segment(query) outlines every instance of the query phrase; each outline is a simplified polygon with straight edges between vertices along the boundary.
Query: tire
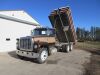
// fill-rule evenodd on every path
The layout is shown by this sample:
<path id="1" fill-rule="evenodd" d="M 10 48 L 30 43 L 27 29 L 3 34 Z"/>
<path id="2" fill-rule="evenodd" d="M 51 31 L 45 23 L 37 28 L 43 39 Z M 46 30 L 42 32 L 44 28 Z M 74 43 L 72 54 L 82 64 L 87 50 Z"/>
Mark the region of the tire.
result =
<path id="1" fill-rule="evenodd" d="M 52 55 L 58 52 L 56 47 L 50 47 L 49 50 L 49 55 Z"/>
<path id="2" fill-rule="evenodd" d="M 18 48 L 17 46 L 17 50 L 20 50 L 19 46 Z"/>
<path id="3" fill-rule="evenodd" d="M 63 45 L 62 47 L 62 51 L 67 53 L 70 52 L 70 48 L 69 45 Z"/>
<path id="4" fill-rule="evenodd" d="M 71 46 L 67 45 L 65 47 L 65 52 L 69 53 L 70 51 L 70 47 Z"/>
<path id="5" fill-rule="evenodd" d="M 37 58 L 37 62 L 40 64 L 44 63 L 48 57 L 48 53 L 47 48 L 41 48 L 41 50 L 39 52 L 39 57 Z"/>

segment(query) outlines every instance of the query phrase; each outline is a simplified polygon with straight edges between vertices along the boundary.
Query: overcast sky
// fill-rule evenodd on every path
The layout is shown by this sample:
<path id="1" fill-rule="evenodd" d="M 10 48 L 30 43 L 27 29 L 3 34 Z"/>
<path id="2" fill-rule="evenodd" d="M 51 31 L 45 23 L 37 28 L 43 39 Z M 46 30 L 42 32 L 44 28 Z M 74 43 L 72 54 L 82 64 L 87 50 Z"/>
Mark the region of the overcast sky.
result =
<path id="1" fill-rule="evenodd" d="M 74 23 L 75 27 L 83 27 L 87 29 L 88 29 L 92 26 L 99 26 L 100 28 L 100 0 L 0 0 L 0 10 L 24 10 L 29 14 L 41 24 L 41 25 L 51 27 L 51 25 L 49 21 L 48 16 L 52 10 L 57 8 L 59 7 L 70 6 L 72 13 Z"/>

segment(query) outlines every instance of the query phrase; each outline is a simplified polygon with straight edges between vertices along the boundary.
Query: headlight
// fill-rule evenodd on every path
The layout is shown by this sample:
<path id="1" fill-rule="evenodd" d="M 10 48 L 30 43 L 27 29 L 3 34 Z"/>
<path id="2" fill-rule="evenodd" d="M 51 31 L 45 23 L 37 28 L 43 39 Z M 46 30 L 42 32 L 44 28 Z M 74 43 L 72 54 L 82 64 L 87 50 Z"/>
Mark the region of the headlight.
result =
<path id="1" fill-rule="evenodd" d="M 34 41 L 32 37 L 32 43 Z"/>
<path id="2" fill-rule="evenodd" d="M 18 37 L 16 40 L 19 41 Z"/>
<path id="3" fill-rule="evenodd" d="M 16 49 L 19 50 L 20 50 L 19 45 L 19 40 L 17 40 L 16 45 Z"/>

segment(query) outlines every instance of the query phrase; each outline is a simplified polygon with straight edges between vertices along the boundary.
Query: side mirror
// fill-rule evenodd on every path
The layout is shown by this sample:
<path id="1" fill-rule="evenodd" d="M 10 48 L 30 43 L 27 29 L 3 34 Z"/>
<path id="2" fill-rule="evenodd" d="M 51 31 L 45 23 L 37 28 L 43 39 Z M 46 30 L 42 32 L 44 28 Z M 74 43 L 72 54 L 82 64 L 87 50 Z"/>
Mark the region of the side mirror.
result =
<path id="1" fill-rule="evenodd" d="M 19 41 L 18 37 L 16 40 Z"/>

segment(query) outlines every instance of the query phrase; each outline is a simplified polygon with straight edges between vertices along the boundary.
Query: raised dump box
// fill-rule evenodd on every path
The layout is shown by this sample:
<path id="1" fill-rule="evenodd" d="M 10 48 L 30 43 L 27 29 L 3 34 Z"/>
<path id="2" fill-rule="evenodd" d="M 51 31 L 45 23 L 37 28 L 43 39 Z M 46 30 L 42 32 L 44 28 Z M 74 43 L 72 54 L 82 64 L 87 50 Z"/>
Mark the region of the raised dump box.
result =
<path id="1" fill-rule="evenodd" d="M 75 43 L 76 41 L 76 35 L 74 27 L 72 18 L 71 11 L 69 7 L 61 7 L 63 8 L 59 8 L 55 10 L 53 10 L 49 16 L 50 21 L 53 27 L 54 29 L 55 27 L 56 37 L 57 41 L 61 43 L 71 43 L 71 42 Z"/>

